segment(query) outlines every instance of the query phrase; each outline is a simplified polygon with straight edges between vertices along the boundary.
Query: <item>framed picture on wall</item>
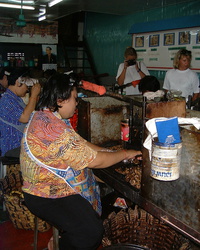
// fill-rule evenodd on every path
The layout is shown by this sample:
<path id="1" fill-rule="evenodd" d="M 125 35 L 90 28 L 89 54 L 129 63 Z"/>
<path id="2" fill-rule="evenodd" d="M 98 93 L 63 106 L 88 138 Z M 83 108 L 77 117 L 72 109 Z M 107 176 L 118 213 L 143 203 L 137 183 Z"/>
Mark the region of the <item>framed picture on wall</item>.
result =
<path id="1" fill-rule="evenodd" d="M 159 46 L 159 34 L 155 35 L 150 35 L 149 38 L 149 46 L 152 47 Z"/>
<path id="2" fill-rule="evenodd" d="M 200 31 L 197 32 L 196 43 L 199 44 L 200 44 Z"/>
<path id="3" fill-rule="evenodd" d="M 49 44 L 51 45 L 44 44 L 46 45 L 42 45 L 42 70 L 45 71 L 49 69 L 52 70 L 52 69 L 57 70 L 57 45 Z"/>
<path id="4" fill-rule="evenodd" d="M 42 56 L 43 54 L 42 63 L 45 64 L 56 64 L 57 62 L 57 45 L 49 44 L 51 45 L 45 44 L 47 45 L 42 45 Z"/>
<path id="5" fill-rule="evenodd" d="M 164 46 L 167 46 L 174 45 L 175 39 L 175 33 L 167 33 L 165 34 L 164 35 Z"/>
<path id="6" fill-rule="evenodd" d="M 186 44 L 190 44 L 190 35 L 189 31 L 182 31 L 184 32 L 179 32 L 179 44 L 181 45 Z"/>
<path id="7" fill-rule="evenodd" d="M 144 36 L 138 36 L 136 37 L 135 38 L 135 47 L 144 47 Z"/>

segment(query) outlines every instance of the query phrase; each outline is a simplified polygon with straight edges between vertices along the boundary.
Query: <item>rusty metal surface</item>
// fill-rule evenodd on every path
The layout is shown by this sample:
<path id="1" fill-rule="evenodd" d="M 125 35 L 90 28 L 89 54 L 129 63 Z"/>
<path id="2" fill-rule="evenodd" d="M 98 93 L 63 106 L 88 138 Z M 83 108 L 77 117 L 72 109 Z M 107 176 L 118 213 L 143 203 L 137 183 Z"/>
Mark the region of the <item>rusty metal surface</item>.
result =
<path id="1" fill-rule="evenodd" d="M 124 117 L 124 114 L 127 113 L 130 118 L 130 122 L 129 126 L 133 129 L 130 130 L 130 139 L 128 145 L 129 148 L 133 148 L 136 144 L 137 148 L 135 149 L 140 149 L 143 135 L 142 136 L 143 126 L 143 120 L 144 112 L 143 114 L 144 105 L 142 96 L 132 96 L 128 97 L 117 94 L 113 94 L 107 96 L 82 98 L 79 104 L 78 109 L 79 116 L 78 117 L 78 131 L 81 136 L 95 144 L 103 146 L 116 144 L 120 143 L 121 135 L 120 127 L 121 125 L 121 121 Z"/>
<path id="2" fill-rule="evenodd" d="M 82 124 L 79 123 L 79 131 L 81 130 L 80 134 L 85 138 L 86 138 L 83 134 L 85 129 L 88 133 L 87 137 L 92 143 L 100 145 L 105 145 L 108 143 L 113 142 L 119 143 L 121 135 L 120 128 L 121 121 L 123 118 L 123 113 L 127 112 L 128 103 L 109 97 L 90 97 L 88 98 L 83 98 L 83 100 L 86 104 L 81 103 L 80 107 L 81 113 L 79 119 Z"/>
<path id="3" fill-rule="evenodd" d="M 90 102 L 87 102 L 83 100 L 80 100 L 78 107 L 78 123 L 77 127 L 78 129 L 78 133 L 85 139 L 89 141 L 91 141 L 91 135 L 90 118 Z"/>
<path id="4" fill-rule="evenodd" d="M 172 116 L 185 117 L 186 115 L 186 104 L 185 100 L 180 100 L 178 101 L 152 102 L 147 103 L 146 108 L 146 117 L 150 118 L 149 119 L 157 117 L 174 117 Z"/>

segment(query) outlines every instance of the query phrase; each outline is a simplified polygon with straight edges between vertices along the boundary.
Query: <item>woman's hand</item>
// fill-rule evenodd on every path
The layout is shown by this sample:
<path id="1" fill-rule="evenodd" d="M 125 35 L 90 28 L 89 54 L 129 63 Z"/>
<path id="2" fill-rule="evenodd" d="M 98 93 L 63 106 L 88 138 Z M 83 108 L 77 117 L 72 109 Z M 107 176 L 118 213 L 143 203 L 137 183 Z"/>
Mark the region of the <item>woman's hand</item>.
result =
<path id="1" fill-rule="evenodd" d="M 106 168 L 111 166 L 124 160 L 131 160 L 136 159 L 140 160 L 142 159 L 141 154 L 142 156 L 142 152 L 141 151 L 131 150 L 121 150 L 112 152 L 101 151 L 97 151 L 97 153 L 96 157 L 88 166 L 88 168 L 98 168 L 96 169 Z"/>
<path id="2" fill-rule="evenodd" d="M 137 158 L 138 160 L 142 160 L 142 152 L 141 151 L 131 150 L 124 150 L 126 158 L 124 159 L 126 160 L 133 159 Z"/>
<path id="3" fill-rule="evenodd" d="M 38 96 L 41 90 L 41 85 L 38 83 L 37 83 L 33 85 L 31 89 L 31 95 L 29 99 L 29 102 L 28 103 L 24 109 L 24 110 L 19 120 L 19 122 L 23 123 L 27 123 L 29 120 L 31 114 L 35 108 L 37 102 Z"/>
<path id="4" fill-rule="evenodd" d="M 41 85 L 38 83 L 37 83 L 33 85 L 31 89 L 31 97 L 37 97 L 39 94 L 41 90 Z"/>
<path id="5" fill-rule="evenodd" d="M 128 65 L 129 67 L 127 60 L 124 60 L 124 69 L 127 69 Z"/>

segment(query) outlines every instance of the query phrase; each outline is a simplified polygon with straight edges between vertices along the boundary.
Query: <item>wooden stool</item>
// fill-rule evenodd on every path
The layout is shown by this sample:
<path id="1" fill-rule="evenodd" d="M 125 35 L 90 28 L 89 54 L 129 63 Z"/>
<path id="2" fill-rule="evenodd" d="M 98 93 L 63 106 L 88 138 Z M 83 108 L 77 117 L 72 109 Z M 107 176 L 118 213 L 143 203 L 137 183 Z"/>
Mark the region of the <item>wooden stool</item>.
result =
<path id="1" fill-rule="evenodd" d="M 52 227 L 53 231 L 53 250 L 59 250 L 59 232 L 57 228 L 56 227 Z M 39 217 L 35 216 L 34 221 L 35 225 L 34 232 L 34 250 L 37 250 L 38 234 L 38 218 Z"/>

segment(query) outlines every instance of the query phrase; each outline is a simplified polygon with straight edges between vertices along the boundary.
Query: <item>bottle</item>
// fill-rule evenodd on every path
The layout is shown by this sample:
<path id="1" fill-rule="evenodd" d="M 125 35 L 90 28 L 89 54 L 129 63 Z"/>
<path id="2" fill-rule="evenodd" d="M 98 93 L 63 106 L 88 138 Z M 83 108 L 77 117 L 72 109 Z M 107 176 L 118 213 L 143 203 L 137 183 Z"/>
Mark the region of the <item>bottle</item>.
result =
<path id="1" fill-rule="evenodd" d="M 130 129 L 129 126 L 129 119 L 127 114 L 124 114 L 124 117 L 121 121 L 121 136 L 122 146 L 125 150 L 126 149 L 128 148 L 129 138 Z"/>

